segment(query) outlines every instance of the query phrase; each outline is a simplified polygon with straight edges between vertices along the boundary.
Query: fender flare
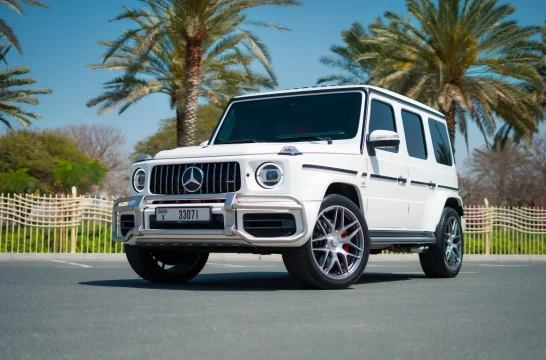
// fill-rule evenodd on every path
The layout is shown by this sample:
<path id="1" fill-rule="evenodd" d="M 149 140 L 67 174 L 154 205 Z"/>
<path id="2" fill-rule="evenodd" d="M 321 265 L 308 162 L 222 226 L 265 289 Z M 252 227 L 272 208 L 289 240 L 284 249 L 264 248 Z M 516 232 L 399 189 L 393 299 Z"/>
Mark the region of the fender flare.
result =
<path id="1" fill-rule="evenodd" d="M 424 227 L 427 231 L 431 231 L 435 232 L 443 211 L 449 201 L 456 201 L 457 205 L 460 209 L 455 209 L 459 214 L 459 215 L 463 214 L 463 203 L 462 199 L 459 194 L 452 191 L 446 190 L 439 190 L 438 194 L 435 197 L 430 206 L 427 206 L 428 209 L 425 215 L 425 222 Z"/>

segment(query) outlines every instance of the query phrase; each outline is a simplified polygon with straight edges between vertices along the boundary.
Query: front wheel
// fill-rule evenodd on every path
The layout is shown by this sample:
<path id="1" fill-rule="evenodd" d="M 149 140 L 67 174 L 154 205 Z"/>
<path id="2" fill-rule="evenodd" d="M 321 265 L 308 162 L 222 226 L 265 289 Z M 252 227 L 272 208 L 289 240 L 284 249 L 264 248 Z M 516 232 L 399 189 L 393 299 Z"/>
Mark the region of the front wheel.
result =
<path id="1" fill-rule="evenodd" d="M 189 281 L 199 274 L 206 264 L 209 254 L 204 252 L 188 253 L 183 252 L 178 249 L 159 248 L 125 245 L 126 256 L 132 269 L 142 278 L 151 282 L 158 283 L 183 283 Z"/>
<path id="2" fill-rule="evenodd" d="M 287 269 L 291 275 L 297 278 L 304 286 L 321 289 L 334 289 L 347 288 L 356 282 L 362 274 L 368 261 L 371 241 L 369 235 L 367 225 L 360 209 L 349 199 L 340 195 L 330 195 L 323 200 L 312 235 L 308 242 L 301 247 L 283 254 L 283 260 Z"/>
<path id="3" fill-rule="evenodd" d="M 441 218 L 436 230 L 436 243 L 425 253 L 420 254 L 420 260 L 421 266 L 426 275 L 430 277 L 441 278 L 446 278 L 455 277 L 459 272 L 462 266 L 464 246 L 464 238 L 460 218 L 457 212 L 451 208 L 444 208 Z"/>

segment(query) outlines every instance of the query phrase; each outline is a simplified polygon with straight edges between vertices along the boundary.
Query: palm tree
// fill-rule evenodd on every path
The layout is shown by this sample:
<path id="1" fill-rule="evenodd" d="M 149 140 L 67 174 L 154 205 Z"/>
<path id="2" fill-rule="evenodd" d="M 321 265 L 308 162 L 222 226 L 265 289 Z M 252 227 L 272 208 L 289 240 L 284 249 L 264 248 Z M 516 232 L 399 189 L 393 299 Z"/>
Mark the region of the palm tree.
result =
<path id="1" fill-rule="evenodd" d="M 103 111 L 119 106 L 124 110 L 144 93 L 165 92 L 171 97 L 171 105 L 177 110 L 177 145 L 182 146 L 193 145 L 195 136 L 199 95 L 215 101 L 234 91 L 244 91 L 262 86 L 271 87 L 277 83 L 270 65 L 271 60 L 266 47 L 252 32 L 244 29 L 244 25 L 251 25 L 286 30 L 280 26 L 268 23 L 249 21 L 242 11 L 265 5 L 299 5 L 298 0 L 141 0 L 146 7 L 134 10 L 127 9 L 112 21 L 131 19 L 138 24 L 136 29 L 126 31 L 117 41 L 105 44 L 110 48 L 103 58 L 103 65 L 111 64 L 109 68 L 115 68 L 115 62 L 120 60 L 122 64 L 119 69 L 126 70 L 125 76 L 104 84 L 108 91 L 89 102 L 89 107 L 103 102 Z M 257 75 L 250 70 L 250 61 L 256 59 L 264 66 L 268 76 Z M 137 78 L 138 73 L 151 75 L 152 79 Z M 142 63 L 149 64 L 152 71 L 142 69 Z"/>
<path id="2" fill-rule="evenodd" d="M 537 120 L 545 117 L 540 105 L 526 90 L 526 86 L 531 86 L 542 92 L 546 85 L 533 65 L 539 59 L 540 43 L 531 39 L 541 28 L 533 26 L 520 27 L 515 21 L 506 20 L 516 9 L 510 5 L 499 5 L 496 0 L 441 0 L 438 7 L 429 0 L 407 0 L 409 20 L 390 12 L 385 13 L 386 23 L 379 19 L 368 27 L 370 34 L 361 36 L 360 45 L 365 47 L 355 59 L 373 65 L 369 83 L 404 94 L 446 113 L 450 139 L 454 146 L 456 128 L 460 130 L 467 142 L 468 119 L 475 122 L 484 135 L 492 135 L 496 126 L 496 118 L 502 118 L 528 144 L 533 133 L 538 129 Z"/>
<path id="3" fill-rule="evenodd" d="M 38 114 L 31 112 L 22 109 L 18 104 L 38 105 L 39 101 L 36 95 L 48 94 L 51 93 L 51 89 L 40 89 L 36 90 L 28 89 L 21 89 L 20 86 L 31 85 L 36 83 L 35 79 L 31 78 L 21 78 L 21 76 L 29 73 L 29 69 L 25 67 L 13 67 L 0 70 L 0 122 L 5 124 L 8 128 L 12 128 L 9 118 L 12 118 L 24 126 L 30 125 L 32 119 L 38 120 L 42 118 Z"/>
<path id="4" fill-rule="evenodd" d="M 150 94 L 161 93 L 169 95 L 171 107 L 177 109 L 177 118 L 182 118 L 181 106 L 177 106 L 183 99 L 183 76 L 184 72 L 183 51 L 170 36 L 159 39 L 149 50 L 138 57 L 134 54 L 145 39 L 138 34 L 131 34 L 132 44 L 127 44 L 119 48 L 115 42 L 99 42 L 108 48 L 103 58 L 107 60 L 100 64 L 90 65 L 91 69 L 106 69 L 120 71 L 125 71 L 123 75 L 105 83 L 105 92 L 99 96 L 90 100 L 87 105 L 91 107 L 99 105 L 99 114 L 103 115 L 117 108 L 120 114 L 133 104 Z M 205 44 L 203 57 L 201 66 L 202 70 L 200 86 L 200 95 L 216 105 L 225 104 L 228 98 L 244 91 L 256 91 L 261 87 L 272 88 L 277 84 L 273 77 L 258 74 L 251 69 L 252 55 L 238 51 L 237 46 L 242 41 L 240 37 L 214 44 Z M 151 17 L 147 21 L 158 21 Z"/>
<path id="5" fill-rule="evenodd" d="M 4 19 L 0 19 L 0 37 L 4 36 L 9 44 L 17 49 L 18 53 L 23 53 L 18 39 L 15 33 L 11 27 L 7 23 Z M 45 4 L 35 0 L 0 0 L 0 4 L 2 4 L 10 8 L 15 11 L 19 14 L 23 14 L 23 8 L 21 2 L 31 5 L 46 8 L 48 7 Z"/>
<path id="6" fill-rule="evenodd" d="M 332 82 L 338 85 L 343 85 L 362 84 L 367 82 L 373 69 L 373 63 L 362 58 L 362 54 L 369 52 L 370 45 L 364 44 L 361 40 L 369 36 L 366 32 L 365 28 L 359 23 L 355 22 L 348 31 L 342 31 L 341 35 L 343 42 L 347 45 L 343 46 L 334 45 L 329 49 L 336 56 L 332 57 L 321 57 L 321 63 L 330 67 L 343 70 L 343 74 L 334 74 L 319 78 L 318 83 L 328 83 Z"/>

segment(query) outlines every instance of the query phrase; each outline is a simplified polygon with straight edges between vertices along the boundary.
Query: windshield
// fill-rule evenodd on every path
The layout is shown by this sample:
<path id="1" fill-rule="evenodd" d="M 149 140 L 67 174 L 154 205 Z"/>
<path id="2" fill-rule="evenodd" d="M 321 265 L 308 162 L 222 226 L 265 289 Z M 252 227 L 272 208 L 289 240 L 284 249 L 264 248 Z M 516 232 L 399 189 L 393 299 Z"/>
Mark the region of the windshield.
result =
<path id="1" fill-rule="evenodd" d="M 358 131 L 363 95 L 359 92 L 338 93 L 292 96 L 235 102 L 231 106 L 218 132 L 214 144 L 254 142 L 284 142 L 333 140 L 350 139 L 355 137 Z"/>

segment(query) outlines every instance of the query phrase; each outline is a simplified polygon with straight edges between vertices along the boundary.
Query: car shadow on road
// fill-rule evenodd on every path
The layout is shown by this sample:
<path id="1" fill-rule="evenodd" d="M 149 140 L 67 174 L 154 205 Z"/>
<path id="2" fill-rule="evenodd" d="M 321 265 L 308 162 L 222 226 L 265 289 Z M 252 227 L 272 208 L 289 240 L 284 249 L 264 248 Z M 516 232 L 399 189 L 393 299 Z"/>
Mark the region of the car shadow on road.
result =
<path id="1" fill-rule="evenodd" d="M 233 272 L 230 273 L 201 274 L 191 281 L 184 284 L 154 284 L 141 279 L 122 279 L 100 280 L 80 282 L 79 285 L 90 286 L 120 288 L 155 289 L 170 290 L 205 291 L 270 291 L 293 290 L 305 290 L 296 280 L 288 276 L 287 272 Z M 370 273 L 365 273 L 352 288 L 356 288 L 368 284 L 405 281 L 424 278 L 424 275 L 414 274 Z"/>

